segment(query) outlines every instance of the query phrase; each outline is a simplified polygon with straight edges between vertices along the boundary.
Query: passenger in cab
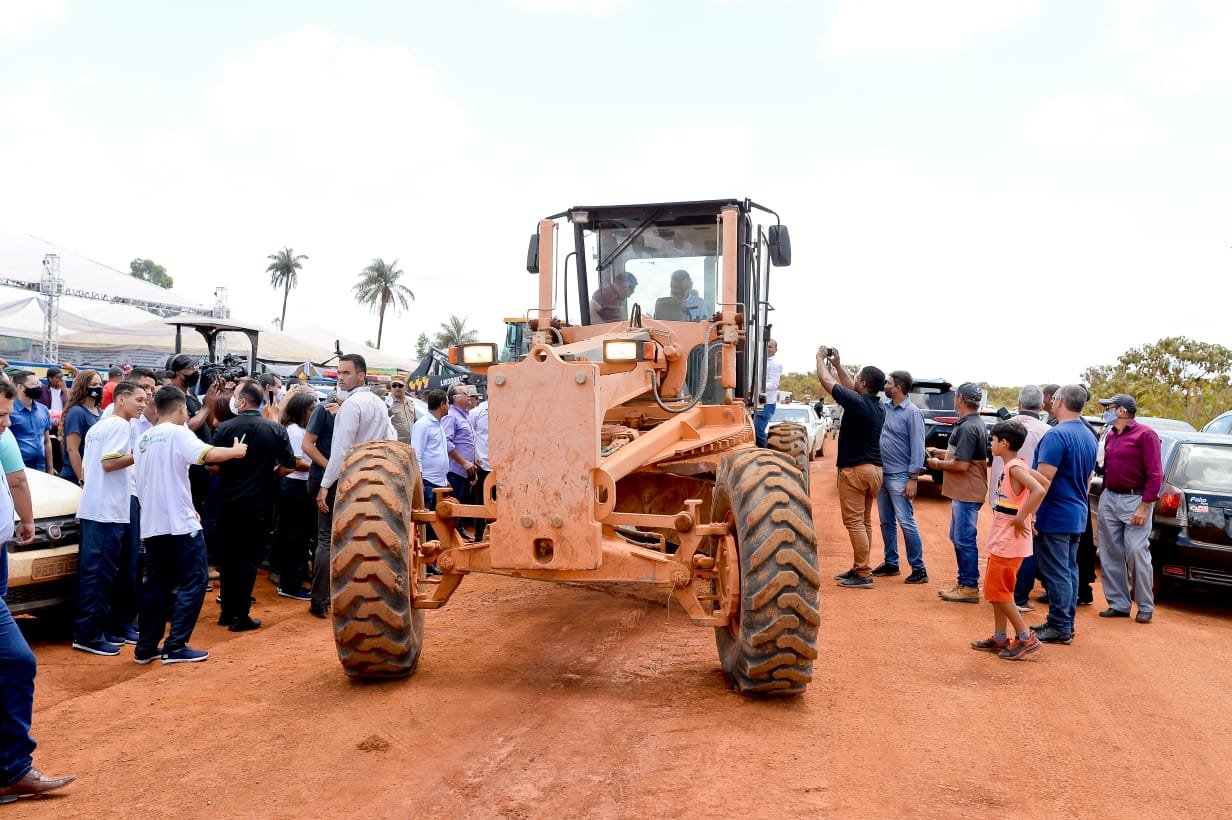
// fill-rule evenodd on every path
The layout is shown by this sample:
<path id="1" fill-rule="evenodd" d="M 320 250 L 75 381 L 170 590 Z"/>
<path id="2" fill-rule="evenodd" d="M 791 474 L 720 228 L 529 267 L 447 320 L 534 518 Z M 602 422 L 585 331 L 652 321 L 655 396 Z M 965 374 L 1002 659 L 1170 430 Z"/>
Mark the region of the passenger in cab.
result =
<path id="1" fill-rule="evenodd" d="M 628 314 L 627 301 L 634 291 L 638 283 L 635 275 L 625 272 L 615 274 L 612 281 L 598 288 L 592 296 L 590 306 L 592 324 L 625 320 Z"/>

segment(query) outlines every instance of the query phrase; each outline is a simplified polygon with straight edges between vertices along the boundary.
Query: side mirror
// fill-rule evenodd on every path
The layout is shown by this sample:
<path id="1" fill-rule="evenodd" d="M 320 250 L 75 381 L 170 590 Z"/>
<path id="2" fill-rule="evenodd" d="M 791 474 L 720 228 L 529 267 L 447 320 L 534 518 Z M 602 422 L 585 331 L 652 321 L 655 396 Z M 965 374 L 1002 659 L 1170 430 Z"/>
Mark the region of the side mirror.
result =
<path id="1" fill-rule="evenodd" d="M 997 417 L 1001 420 L 1007 420 L 1011 419 L 1013 415 L 1009 409 L 1003 406 L 996 411 Z"/>
<path id="2" fill-rule="evenodd" d="M 768 244 L 771 263 L 777 267 L 791 266 L 791 243 L 788 228 L 784 225 L 771 225 L 768 231 Z"/>
<path id="3" fill-rule="evenodd" d="M 536 233 L 531 235 L 527 253 L 526 268 L 528 273 L 537 274 L 539 271 L 539 235 Z"/>

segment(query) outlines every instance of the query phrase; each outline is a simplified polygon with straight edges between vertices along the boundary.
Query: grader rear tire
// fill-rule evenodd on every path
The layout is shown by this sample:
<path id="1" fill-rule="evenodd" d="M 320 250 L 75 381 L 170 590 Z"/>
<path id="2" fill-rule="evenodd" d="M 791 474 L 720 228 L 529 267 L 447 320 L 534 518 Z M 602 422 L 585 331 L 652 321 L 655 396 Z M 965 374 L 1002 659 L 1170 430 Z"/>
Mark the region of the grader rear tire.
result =
<path id="1" fill-rule="evenodd" d="M 355 445 L 347 455 L 337 489 L 333 523 L 333 545 L 331 565 L 331 611 L 337 651 L 346 675 L 360 680 L 410 676 L 416 668 L 423 644 L 424 613 L 411 607 L 413 592 L 421 574 L 415 550 L 418 533 L 411 519 L 413 507 L 423 507 L 423 485 L 415 453 L 408 445 L 391 441 L 372 441 Z"/>
<path id="2" fill-rule="evenodd" d="M 811 455 L 809 450 L 807 429 L 803 425 L 787 422 L 777 424 L 769 429 L 767 436 L 767 449 L 782 453 L 792 460 L 803 475 L 805 493 L 809 492 L 809 463 Z"/>
<path id="3" fill-rule="evenodd" d="M 810 499 L 794 466 L 785 455 L 757 448 L 726 457 L 717 474 L 713 498 L 712 520 L 729 522 L 739 563 L 739 608 L 727 626 L 716 628 L 716 641 L 723 669 L 741 693 L 763 696 L 786 696 L 802 693 L 812 678 L 812 662 L 817 656 L 820 575 Z"/>

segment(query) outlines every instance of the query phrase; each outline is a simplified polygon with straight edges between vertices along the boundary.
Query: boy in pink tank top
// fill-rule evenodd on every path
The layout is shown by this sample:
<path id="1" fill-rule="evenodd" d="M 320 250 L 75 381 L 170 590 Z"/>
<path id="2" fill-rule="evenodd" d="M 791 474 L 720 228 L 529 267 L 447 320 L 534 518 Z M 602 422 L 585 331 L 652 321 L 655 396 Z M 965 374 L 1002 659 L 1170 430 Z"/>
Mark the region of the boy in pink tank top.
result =
<path id="1" fill-rule="evenodd" d="M 1046 491 L 1039 474 L 1017 455 L 1027 436 L 1026 428 L 1018 421 L 1006 419 L 992 428 L 992 453 L 1002 458 L 1006 465 L 995 495 L 993 526 L 988 541 L 989 555 L 985 580 L 984 598 L 992 605 L 994 613 L 994 632 L 991 638 L 970 642 L 973 649 L 993 653 L 1010 660 L 1019 660 L 1040 649 L 1040 642 L 1026 624 L 1014 601 L 1014 589 L 1018 570 L 1024 558 L 1032 554 L 1033 514 L 1044 498 Z M 1015 633 L 1012 639 L 1007 630 L 1007 622 L 1013 626 Z"/>

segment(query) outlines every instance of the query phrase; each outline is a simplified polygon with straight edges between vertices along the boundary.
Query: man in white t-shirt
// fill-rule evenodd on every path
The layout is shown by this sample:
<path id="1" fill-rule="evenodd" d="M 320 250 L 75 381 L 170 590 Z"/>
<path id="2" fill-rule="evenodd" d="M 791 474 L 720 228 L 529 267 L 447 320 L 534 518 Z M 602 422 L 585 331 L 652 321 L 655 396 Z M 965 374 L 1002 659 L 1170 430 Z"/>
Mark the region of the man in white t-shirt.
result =
<path id="1" fill-rule="evenodd" d="M 139 636 L 133 661 L 144 665 L 161 656 L 163 664 L 205 661 L 209 653 L 187 646 L 203 604 L 208 578 L 208 566 L 199 517 L 193 506 L 188 470 L 191 465 L 214 464 L 245 456 L 248 445 L 238 439 L 229 447 L 215 447 L 202 441 L 187 427 L 188 415 L 185 394 L 178 388 L 166 385 L 154 395 L 160 422 L 138 438 L 135 465 L 138 495 L 141 505 L 141 534 L 146 550 L 147 574 L 143 584 L 139 620 Z M 170 614 L 170 628 L 164 644 L 160 646 Z"/>
<path id="2" fill-rule="evenodd" d="M 143 412 L 147 399 L 145 390 L 129 382 L 121 382 L 114 390 L 110 414 L 94 425 L 86 434 L 82 459 L 85 481 L 77 513 L 80 523 L 77 611 L 72 645 L 74 649 L 98 655 L 117 656 L 123 644 L 137 642 L 137 630 L 133 624 L 137 608 L 135 600 L 136 550 L 140 536 L 134 531 L 139 523 L 131 493 L 133 446 L 130 421 Z M 117 586 L 123 587 L 129 600 L 119 601 L 114 596 Z M 120 573 L 133 574 L 118 585 Z M 126 549 L 131 553 L 130 560 L 123 560 Z"/>

